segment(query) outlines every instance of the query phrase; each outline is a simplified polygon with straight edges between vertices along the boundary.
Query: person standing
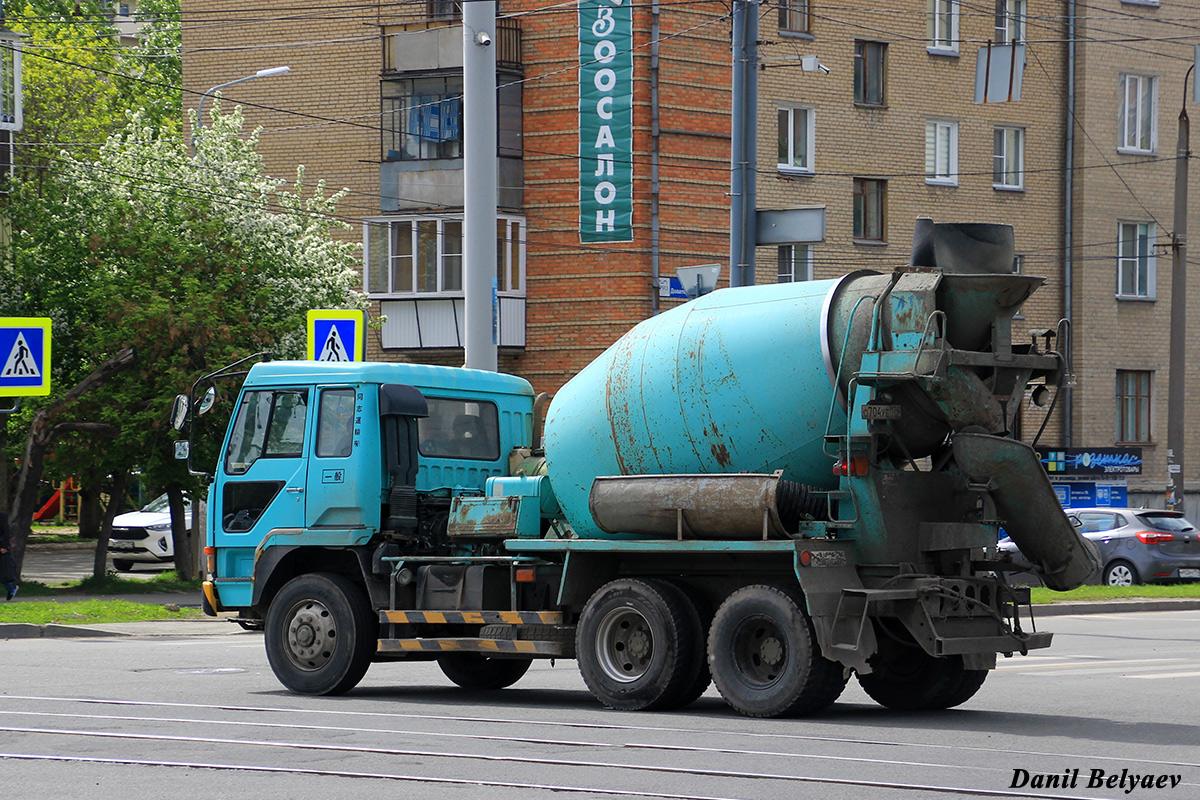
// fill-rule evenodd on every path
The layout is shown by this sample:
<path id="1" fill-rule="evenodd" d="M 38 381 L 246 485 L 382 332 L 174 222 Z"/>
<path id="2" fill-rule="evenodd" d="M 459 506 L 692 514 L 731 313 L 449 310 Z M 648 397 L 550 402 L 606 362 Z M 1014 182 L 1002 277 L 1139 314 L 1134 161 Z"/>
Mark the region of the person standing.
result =
<path id="1" fill-rule="evenodd" d="M 11 601 L 18 591 L 16 564 L 12 551 L 11 530 L 6 512 L 0 511 L 0 583 L 4 584 L 6 591 L 6 600 Z"/>

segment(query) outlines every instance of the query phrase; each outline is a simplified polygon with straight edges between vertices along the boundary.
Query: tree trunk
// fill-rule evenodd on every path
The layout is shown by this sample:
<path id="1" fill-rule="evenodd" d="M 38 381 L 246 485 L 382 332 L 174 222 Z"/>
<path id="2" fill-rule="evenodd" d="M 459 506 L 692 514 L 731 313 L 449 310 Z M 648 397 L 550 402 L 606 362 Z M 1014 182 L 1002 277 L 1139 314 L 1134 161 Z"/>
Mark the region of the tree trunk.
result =
<path id="1" fill-rule="evenodd" d="M 122 469 L 114 473 L 111 486 L 109 503 L 103 515 L 98 536 L 93 567 L 93 576 L 98 579 L 103 578 L 107 570 L 107 554 L 109 541 L 111 536 L 113 520 L 122 503 L 117 498 L 123 498 L 126 487 L 128 475 L 126 471 Z"/>
<path id="2" fill-rule="evenodd" d="M 168 501 L 171 515 L 171 526 L 176 573 L 180 580 L 191 580 L 195 577 L 193 567 L 191 535 L 190 527 L 184 524 L 185 506 L 182 488 L 177 484 L 170 484 L 167 488 Z"/>
<path id="3" fill-rule="evenodd" d="M 101 503 L 101 489 L 103 482 L 103 478 L 98 476 L 87 476 L 82 479 L 79 491 L 79 517 L 78 521 L 79 535 L 83 538 L 91 539 L 98 538 L 103 524 L 104 513 Z"/>
<path id="4" fill-rule="evenodd" d="M 104 384 L 114 375 L 134 362 L 135 357 L 133 348 L 126 348 L 111 358 L 73 387 L 60 399 L 41 409 L 34 415 L 18 475 L 10 520 L 12 532 L 12 552 L 19 577 L 22 567 L 26 544 L 31 528 L 33 515 L 37 509 L 37 494 L 49 446 L 57 434 L 69 431 L 79 431 L 115 437 L 118 431 L 111 425 L 83 422 L 54 424 L 54 420 L 82 395 Z"/>

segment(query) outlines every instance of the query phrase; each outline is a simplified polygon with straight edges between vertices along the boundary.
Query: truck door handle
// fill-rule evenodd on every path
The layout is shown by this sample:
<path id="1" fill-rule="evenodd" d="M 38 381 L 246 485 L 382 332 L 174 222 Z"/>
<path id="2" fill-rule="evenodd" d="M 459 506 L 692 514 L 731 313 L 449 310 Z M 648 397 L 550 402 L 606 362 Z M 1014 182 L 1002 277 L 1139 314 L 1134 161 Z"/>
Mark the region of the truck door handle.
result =
<path id="1" fill-rule="evenodd" d="M 288 487 L 284 490 L 290 493 L 301 494 L 305 491 L 303 487 Z"/>

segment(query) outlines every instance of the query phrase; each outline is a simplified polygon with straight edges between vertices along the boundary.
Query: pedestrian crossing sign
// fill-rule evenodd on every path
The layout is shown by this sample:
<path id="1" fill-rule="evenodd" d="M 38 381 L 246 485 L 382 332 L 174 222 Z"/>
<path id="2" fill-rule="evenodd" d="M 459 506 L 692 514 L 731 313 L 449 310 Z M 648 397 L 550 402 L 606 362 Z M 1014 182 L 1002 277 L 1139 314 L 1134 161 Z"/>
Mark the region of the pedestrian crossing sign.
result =
<path id="1" fill-rule="evenodd" d="M 365 346 L 366 312 L 361 310 L 309 310 L 307 315 L 308 325 L 308 353 L 310 360 L 337 362 L 362 362 L 365 358 Z"/>
<path id="2" fill-rule="evenodd" d="M 51 320 L 47 318 L 10 318 L 0 317 L 0 396 L 42 396 L 50 394 L 51 338 Z"/>

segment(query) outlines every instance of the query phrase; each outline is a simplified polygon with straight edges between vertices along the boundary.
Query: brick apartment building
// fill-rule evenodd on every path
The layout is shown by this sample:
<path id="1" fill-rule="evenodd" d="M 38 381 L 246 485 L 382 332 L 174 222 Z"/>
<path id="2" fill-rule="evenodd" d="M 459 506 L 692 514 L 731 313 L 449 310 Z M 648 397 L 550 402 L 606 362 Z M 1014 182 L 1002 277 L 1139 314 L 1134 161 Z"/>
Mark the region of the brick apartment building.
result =
<path id="1" fill-rule="evenodd" d="M 523 375 L 540 389 L 553 391 L 630 327 L 653 313 L 659 301 L 654 271 L 670 276 L 680 266 L 728 259 L 729 64 L 727 15 L 720 2 L 632 7 L 627 33 L 632 58 L 624 148 L 613 161 L 632 187 L 630 223 L 608 241 L 585 241 L 580 215 L 581 152 L 579 18 L 577 8 L 506 2 L 495 32 L 498 77 L 499 159 L 498 304 L 501 369 Z M 286 177 L 302 162 L 310 178 L 353 191 L 340 209 L 365 242 L 364 279 L 374 314 L 388 319 L 368 345 L 368 357 L 462 364 L 461 232 L 463 204 L 461 11 L 452 3 L 392 4 L 295 14 L 293 4 L 267 0 L 251 8 L 222 0 L 184 2 L 184 87 L 195 92 L 281 64 L 292 68 L 286 75 L 249 81 L 227 89 L 227 103 L 243 104 L 249 123 L 264 127 L 261 150 L 271 172 Z"/>
<path id="2" fill-rule="evenodd" d="M 1165 463 L 1169 256 L 1153 245 L 1167 241 L 1171 226 L 1174 118 L 1192 45 L 1175 12 L 1200 5 L 1192 0 L 1161 10 L 1154 0 L 1103 0 L 1078 11 L 1072 45 L 1071 4 L 1038 0 L 1002 0 L 982 7 L 955 0 L 910 0 L 874 7 L 785 0 L 760 6 L 757 195 L 759 223 L 757 282 L 833 277 L 858 268 L 889 269 L 907 262 L 915 218 L 1013 224 L 1018 256 L 1013 269 L 1047 278 L 1013 328 L 1017 339 L 1072 318 L 1075 390 L 1061 399 L 1041 443 L 1093 447 L 1133 444 L 1143 447 L 1147 468 L 1129 487 L 1160 505 Z M 499 118 L 498 304 L 501 369 L 524 375 L 540 390 L 553 391 L 629 327 L 664 306 L 653 279 L 686 265 L 729 261 L 730 7 L 719 2 L 627 4 L 631 61 L 627 136 L 611 162 L 583 171 L 579 8 L 504 1 L 496 27 Z M 368 357 L 461 364 L 461 110 L 462 36 L 460 11 L 448 0 L 297 11 L 294 4 L 262 0 L 251 8 L 224 0 L 184 0 L 184 81 L 192 97 L 215 85 L 286 63 L 291 73 L 230 86 L 225 102 L 242 104 L 250 124 L 264 127 L 261 149 L 271 172 L 286 177 L 302 162 L 309 178 L 352 189 L 340 209 L 364 243 L 364 287 L 387 323 L 370 337 Z M 615 165 L 629 187 L 627 229 L 608 240 L 585 234 L 580 185 Z M 977 55 L 988 44 L 1024 46 L 1019 101 L 975 103 Z M 1042 424 L 1047 410 L 1026 404 L 1020 429 L 1028 441 Z M 1136 126 L 1125 112 L 1125 97 L 1139 98 Z M 829 71 L 804 71 L 805 55 Z M 1189 475 L 1200 461 L 1192 436 Z M 994 65 L 1007 70 L 1000 47 Z"/>

